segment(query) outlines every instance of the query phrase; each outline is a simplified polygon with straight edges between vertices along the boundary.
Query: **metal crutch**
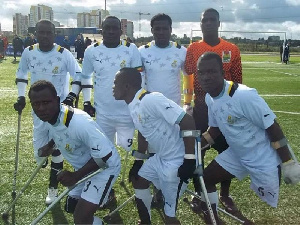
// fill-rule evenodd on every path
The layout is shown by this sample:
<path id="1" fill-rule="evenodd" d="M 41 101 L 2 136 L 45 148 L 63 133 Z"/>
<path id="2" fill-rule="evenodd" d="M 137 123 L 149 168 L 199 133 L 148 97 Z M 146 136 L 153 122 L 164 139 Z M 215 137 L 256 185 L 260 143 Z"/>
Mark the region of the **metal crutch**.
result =
<path id="1" fill-rule="evenodd" d="M 42 213 L 38 215 L 38 217 L 31 222 L 31 225 L 34 225 L 38 223 L 51 209 L 55 205 L 69 192 L 78 185 L 83 182 L 84 182 L 93 176 L 104 170 L 104 168 L 101 168 L 96 171 L 85 177 L 78 181 L 77 183 L 72 186 L 68 187 L 58 196 L 56 200 L 51 203 Z"/>

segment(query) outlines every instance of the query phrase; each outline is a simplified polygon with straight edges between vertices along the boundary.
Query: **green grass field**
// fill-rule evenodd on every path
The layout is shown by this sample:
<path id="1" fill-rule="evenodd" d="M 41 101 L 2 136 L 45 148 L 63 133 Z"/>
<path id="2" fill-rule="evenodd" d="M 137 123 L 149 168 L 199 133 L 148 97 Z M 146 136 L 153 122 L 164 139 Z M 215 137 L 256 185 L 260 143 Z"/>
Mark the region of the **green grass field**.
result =
<path id="1" fill-rule="evenodd" d="M 279 63 L 279 55 L 256 55 L 242 55 L 243 69 L 243 82 L 250 87 L 255 87 L 264 98 L 277 115 L 278 120 L 296 155 L 300 160 L 300 136 L 299 132 L 300 122 L 300 57 L 291 57 L 291 63 L 287 65 Z M 0 157 L 0 170 L 1 174 L 0 183 L 0 213 L 4 212 L 10 204 L 15 161 L 15 151 L 18 114 L 13 110 L 13 104 L 17 97 L 16 87 L 14 82 L 17 64 L 12 63 L 13 57 L 0 61 L 0 76 L 1 80 L 0 87 L 0 118 L 0 140 L 1 144 Z M 276 210 L 270 207 L 259 199 L 249 187 L 250 183 L 249 179 L 238 181 L 234 179 L 231 186 L 231 193 L 237 205 L 246 217 L 256 224 L 300 224 L 300 184 L 293 186 L 282 183 L 281 187 L 279 204 Z M 29 224 L 46 208 L 44 203 L 48 182 L 49 166 L 45 169 L 41 169 L 37 176 L 32 182 L 17 202 L 16 207 L 16 224 Z M 17 191 L 22 188 L 36 167 L 33 156 L 32 141 L 32 121 L 30 107 L 27 100 L 27 105 L 22 114 L 19 159 L 17 179 Z M 64 200 L 43 218 L 39 224 L 73 224 L 72 217 L 63 211 Z M 118 214 L 114 214 L 113 219 L 110 223 L 129 224 L 137 224 L 138 216 L 135 206 L 131 200 Z M 178 208 L 178 217 L 183 224 L 203 224 L 201 218 L 190 210 L 186 203 L 180 200 Z M 133 194 L 133 190 L 127 179 L 128 171 L 133 161 L 131 157 L 127 167 L 125 184 L 126 188 L 120 185 L 121 175 L 115 186 L 118 206 Z M 152 209 L 152 224 L 163 224 L 161 210 Z M 220 213 L 220 217 L 228 224 L 239 224 L 230 218 Z M 217 154 L 212 150 L 206 155 L 206 165 Z M 97 211 L 97 215 L 102 218 L 110 211 L 108 210 Z M 124 150 L 118 150 L 124 160 L 125 154 Z M 59 186 L 60 192 L 64 190 L 64 186 Z M 1 219 L 0 224 L 5 224 Z"/>

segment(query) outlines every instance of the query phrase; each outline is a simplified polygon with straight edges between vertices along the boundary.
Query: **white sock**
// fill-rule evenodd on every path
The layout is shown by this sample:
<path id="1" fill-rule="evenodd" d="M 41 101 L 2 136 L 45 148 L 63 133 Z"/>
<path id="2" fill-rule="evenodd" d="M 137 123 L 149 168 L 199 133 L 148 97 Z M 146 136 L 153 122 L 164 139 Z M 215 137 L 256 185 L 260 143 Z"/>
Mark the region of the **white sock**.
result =
<path id="1" fill-rule="evenodd" d="M 94 217 L 93 224 L 91 225 L 103 225 L 103 223 L 101 219 L 99 217 L 95 216 Z"/>
<path id="2" fill-rule="evenodd" d="M 133 189 L 135 190 L 135 194 L 136 198 L 141 199 L 146 207 L 148 211 L 148 213 L 150 217 L 151 220 L 151 208 L 152 196 L 149 188 L 147 189 Z"/>

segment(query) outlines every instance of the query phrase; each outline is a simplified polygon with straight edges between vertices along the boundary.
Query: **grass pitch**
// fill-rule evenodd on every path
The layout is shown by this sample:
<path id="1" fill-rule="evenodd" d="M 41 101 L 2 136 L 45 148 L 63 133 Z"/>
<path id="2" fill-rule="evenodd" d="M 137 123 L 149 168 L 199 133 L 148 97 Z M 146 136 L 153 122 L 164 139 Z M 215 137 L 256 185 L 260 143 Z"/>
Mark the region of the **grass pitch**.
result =
<path id="1" fill-rule="evenodd" d="M 243 83 L 258 90 L 275 113 L 280 124 L 296 155 L 300 160 L 300 136 L 299 132 L 300 120 L 300 57 L 292 56 L 288 65 L 279 63 L 279 55 L 242 55 L 243 71 Z M 1 198 L 0 213 L 5 212 L 12 200 L 11 196 L 15 159 L 15 153 L 17 126 L 17 114 L 12 107 L 17 98 L 17 92 L 15 82 L 15 73 L 18 64 L 13 63 L 13 57 L 8 57 L 0 62 L 1 75 L 0 92 L 0 141 L 1 145 L 0 158 L 0 194 Z M 282 183 L 278 208 L 274 209 L 261 201 L 249 187 L 250 181 L 248 178 L 242 181 L 232 180 L 231 194 L 239 208 L 245 216 L 256 224 L 300 224 L 299 214 L 300 210 L 300 184 L 293 186 Z M 41 170 L 17 202 L 16 207 L 16 224 L 29 224 L 46 208 L 44 203 L 48 182 L 49 167 Z M 27 98 L 27 105 L 22 114 L 19 159 L 17 178 L 17 192 L 22 188 L 36 167 L 33 156 L 32 141 L 32 122 L 30 105 Z M 73 224 L 73 217 L 63 211 L 64 200 L 59 204 L 42 219 L 39 224 Z M 118 214 L 114 214 L 109 224 L 137 224 L 138 216 L 135 206 L 131 200 Z M 128 171 L 134 161 L 129 157 L 125 179 L 125 189 L 121 184 L 121 175 L 118 179 L 115 188 L 118 206 L 133 194 L 133 190 L 127 179 Z M 182 224 L 203 224 L 201 218 L 190 210 L 186 203 L 181 198 L 178 208 L 178 217 Z M 152 224 L 163 224 L 162 211 L 152 209 Z M 216 152 L 212 150 L 206 153 L 206 164 L 215 157 Z M 220 217 L 228 224 L 239 224 L 230 218 L 220 213 Z M 97 211 L 97 215 L 102 218 L 109 213 L 109 209 Z M 124 166 L 125 151 L 119 149 L 122 158 Z M 59 186 L 60 192 L 64 190 L 64 186 Z M 136 139 L 133 147 L 136 148 Z M 0 224 L 5 224 L 1 220 Z"/>

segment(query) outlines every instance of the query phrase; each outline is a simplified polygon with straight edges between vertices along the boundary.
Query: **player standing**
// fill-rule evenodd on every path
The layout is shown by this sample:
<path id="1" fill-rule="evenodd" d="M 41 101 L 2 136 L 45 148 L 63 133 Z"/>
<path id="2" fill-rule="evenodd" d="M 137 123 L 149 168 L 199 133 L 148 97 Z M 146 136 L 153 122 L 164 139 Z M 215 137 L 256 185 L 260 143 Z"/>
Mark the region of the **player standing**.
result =
<path id="1" fill-rule="evenodd" d="M 54 85 L 61 100 L 68 105 L 72 105 L 74 100 L 78 94 L 80 89 L 80 75 L 81 69 L 71 53 L 69 51 L 54 43 L 55 35 L 55 26 L 51 21 L 45 20 L 41 20 L 36 25 L 36 36 L 39 43 L 27 47 L 22 54 L 16 74 L 16 82 L 18 90 L 18 97 L 17 101 L 14 105 L 15 110 L 21 112 L 25 106 L 25 93 L 28 81 L 28 74 L 30 71 L 31 77 L 31 84 L 39 80 L 48 80 Z M 32 113 L 33 117 L 33 139 L 34 155 L 37 162 L 38 163 L 42 162 L 42 158 L 38 156 L 38 149 L 48 143 L 49 139 L 48 129 L 45 125 L 45 123 L 38 118 L 35 113 Z M 50 204 L 56 199 L 58 182 L 56 176 L 57 171 L 63 169 L 63 157 L 58 149 L 53 152 L 52 156 L 49 187 L 46 199 L 46 204 Z M 70 74 L 73 79 L 72 86 L 72 90 L 69 94 Z"/>

